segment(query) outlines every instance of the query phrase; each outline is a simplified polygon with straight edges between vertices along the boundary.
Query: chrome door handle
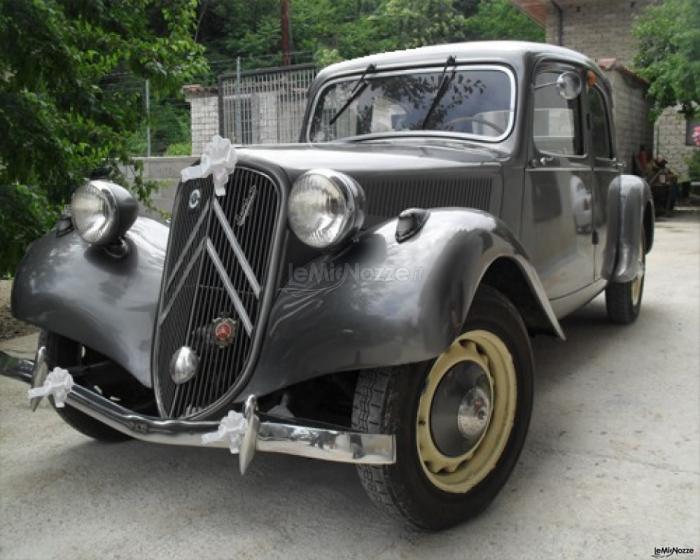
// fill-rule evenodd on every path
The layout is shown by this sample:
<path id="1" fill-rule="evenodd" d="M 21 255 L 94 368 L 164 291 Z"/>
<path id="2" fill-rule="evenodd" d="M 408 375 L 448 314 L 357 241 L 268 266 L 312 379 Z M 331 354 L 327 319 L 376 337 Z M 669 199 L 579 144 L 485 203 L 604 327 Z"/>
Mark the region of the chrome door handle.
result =
<path id="1" fill-rule="evenodd" d="M 553 163 L 555 159 L 553 156 L 541 156 L 539 160 L 539 164 L 542 166 L 546 166 L 551 163 Z"/>
<path id="2" fill-rule="evenodd" d="M 624 170 L 625 166 L 624 162 L 618 161 L 619 160 L 614 160 L 613 163 L 613 167 L 621 171 Z"/>

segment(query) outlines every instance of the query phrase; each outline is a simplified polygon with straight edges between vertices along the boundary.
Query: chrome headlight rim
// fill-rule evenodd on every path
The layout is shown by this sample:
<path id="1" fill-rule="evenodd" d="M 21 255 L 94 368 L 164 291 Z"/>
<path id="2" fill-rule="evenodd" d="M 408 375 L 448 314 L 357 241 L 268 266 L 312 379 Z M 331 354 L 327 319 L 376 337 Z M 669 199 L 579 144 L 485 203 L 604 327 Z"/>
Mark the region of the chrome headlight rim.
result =
<path id="1" fill-rule="evenodd" d="M 290 191 L 288 202 L 288 219 L 290 227 L 299 240 L 305 244 L 315 249 L 324 249 L 335 248 L 342 244 L 357 233 L 364 224 L 365 214 L 364 210 L 365 204 L 365 194 L 361 186 L 355 179 L 344 173 L 331 169 L 319 168 L 306 171 L 295 180 Z M 337 234 L 331 239 L 324 241 L 312 238 L 304 233 L 293 218 L 292 204 L 296 204 L 295 191 L 301 188 L 305 181 L 311 180 L 315 177 L 327 181 L 337 192 L 342 198 L 345 208 Z"/>
<path id="2" fill-rule="evenodd" d="M 89 180 L 74 191 L 71 200 L 71 216 L 74 227 L 82 239 L 92 245 L 107 245 L 117 242 L 126 232 L 136 219 L 138 205 L 132 195 L 125 189 L 119 185 L 105 180 Z M 105 223 L 95 231 L 91 231 L 92 226 L 87 222 L 90 215 L 86 213 L 85 209 L 77 209 L 81 197 L 96 197 L 101 205 L 101 213 Z M 93 219 L 97 214 L 96 213 L 92 215 Z"/>

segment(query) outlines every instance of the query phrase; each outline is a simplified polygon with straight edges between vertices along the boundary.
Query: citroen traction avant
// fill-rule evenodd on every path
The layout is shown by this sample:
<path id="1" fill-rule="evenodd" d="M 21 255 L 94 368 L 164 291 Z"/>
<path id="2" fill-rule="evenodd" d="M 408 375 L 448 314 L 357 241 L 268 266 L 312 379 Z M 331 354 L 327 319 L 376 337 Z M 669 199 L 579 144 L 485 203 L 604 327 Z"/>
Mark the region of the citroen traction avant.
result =
<path id="1" fill-rule="evenodd" d="M 34 362 L 2 356 L 2 372 L 30 383 L 33 408 L 46 395 L 63 419 L 82 433 L 102 441 L 135 439 L 167 444 L 223 447 L 236 453 L 243 473 L 256 452 L 274 452 L 356 464 L 363 485 L 374 501 L 418 528 L 447 528 L 483 510 L 505 483 L 523 447 L 532 409 L 534 364 L 529 337 L 539 334 L 565 338 L 559 320 L 604 291 L 611 321 L 631 324 L 640 313 L 646 257 L 654 238 L 654 210 L 649 186 L 640 178 L 623 174 L 615 150 L 610 84 L 595 63 L 575 51 L 543 44 L 489 42 L 444 45 L 372 56 L 336 64 L 321 71 L 310 89 L 299 144 L 237 148 L 215 137 L 198 164 L 183 170 L 169 226 L 137 215 L 137 205 L 125 188 L 97 179 L 75 189 L 70 212 L 50 232 L 30 246 L 17 271 L 12 294 L 13 315 L 43 329 Z"/>

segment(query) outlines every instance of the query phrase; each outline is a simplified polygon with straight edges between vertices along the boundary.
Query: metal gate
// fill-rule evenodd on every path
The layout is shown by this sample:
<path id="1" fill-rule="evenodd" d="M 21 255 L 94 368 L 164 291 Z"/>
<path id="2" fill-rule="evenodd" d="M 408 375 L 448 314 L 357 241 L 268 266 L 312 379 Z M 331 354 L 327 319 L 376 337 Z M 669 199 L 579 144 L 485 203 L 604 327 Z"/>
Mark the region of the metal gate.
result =
<path id="1" fill-rule="evenodd" d="M 315 66 L 310 64 L 244 71 L 222 75 L 219 80 L 219 126 L 221 135 L 228 138 L 235 144 L 270 144 L 298 142 L 307 99 L 307 92 L 317 72 Z"/>

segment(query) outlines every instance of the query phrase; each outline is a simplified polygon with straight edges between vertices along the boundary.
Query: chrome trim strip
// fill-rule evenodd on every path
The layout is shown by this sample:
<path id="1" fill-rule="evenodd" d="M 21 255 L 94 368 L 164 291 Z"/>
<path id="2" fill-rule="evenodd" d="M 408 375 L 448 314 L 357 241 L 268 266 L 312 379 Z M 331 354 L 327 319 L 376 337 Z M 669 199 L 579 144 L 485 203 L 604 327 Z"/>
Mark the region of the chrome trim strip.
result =
<path id="1" fill-rule="evenodd" d="M 434 136 L 476 141 L 488 143 L 497 143 L 506 139 L 513 131 L 515 122 L 517 85 L 514 73 L 509 66 L 498 64 L 475 64 L 458 60 L 456 66 L 457 70 L 492 70 L 504 72 L 509 79 L 511 88 L 510 93 L 509 121 L 505 132 L 497 137 L 436 130 L 406 131 L 395 131 L 382 133 L 383 137 L 391 137 L 392 135 L 405 136 L 413 131 L 415 136 L 430 137 Z M 363 70 L 359 69 L 351 74 L 346 74 L 326 81 L 318 90 L 313 100 L 313 107 L 309 114 L 309 120 L 305 131 L 305 141 L 314 144 L 319 144 L 324 142 L 314 142 L 311 138 L 311 128 L 319 101 L 323 92 L 332 85 L 339 82 L 356 80 Z M 416 74 L 441 72 L 444 66 L 444 62 L 436 66 L 422 67 L 416 67 L 414 63 L 400 69 L 377 70 L 369 76 L 368 80 L 377 77 L 411 74 Z M 360 138 L 368 135 L 361 135 L 336 139 L 330 142 L 335 142 Z"/>
<path id="2" fill-rule="evenodd" d="M 207 237 L 206 242 L 207 252 L 212 260 L 222 282 L 230 297 L 248 335 L 251 336 L 253 328 L 252 323 L 238 294 L 231 282 L 216 250 L 212 241 Z"/>
<path id="3" fill-rule="evenodd" d="M 295 423 L 291 420 L 255 413 L 255 398 L 250 396 L 245 406 L 250 428 L 246 434 L 247 441 L 254 442 L 239 458 L 241 469 L 244 473 L 256 451 L 286 454 L 336 462 L 377 465 L 392 464 L 396 462 L 395 436 L 385 434 L 370 434 L 351 431 L 339 426 Z M 155 443 L 202 447 L 201 435 L 218 430 L 219 421 L 164 420 L 154 417 L 140 415 L 76 383 L 67 398 L 66 404 L 118 431 L 139 440 Z M 15 358 L 0 351 L 0 374 L 31 384 L 32 361 Z M 228 442 L 220 441 L 207 445 L 222 448 L 228 448 Z"/>
<path id="4" fill-rule="evenodd" d="M 218 201 L 214 199 L 213 204 L 214 212 L 225 235 L 230 244 L 235 255 L 245 275 L 248 280 L 257 300 L 260 297 L 261 287 L 249 263 L 244 254 L 232 229 L 229 224 L 227 219 Z"/>
<path id="5" fill-rule="evenodd" d="M 182 262 L 190 247 L 190 246 L 196 237 L 209 212 L 210 201 L 208 201 L 205 207 L 201 212 L 199 217 L 188 239 L 182 249 L 181 253 L 172 270 L 166 284 L 166 291 L 169 289 L 174 279 L 177 272 L 182 264 Z"/>
<path id="6" fill-rule="evenodd" d="M 173 295 L 167 305 L 158 318 L 158 325 L 160 326 L 167 317 L 175 300 L 175 295 L 180 291 L 192 268 L 198 261 L 201 253 L 209 240 L 206 236 L 201 242 L 181 276 Z"/>

